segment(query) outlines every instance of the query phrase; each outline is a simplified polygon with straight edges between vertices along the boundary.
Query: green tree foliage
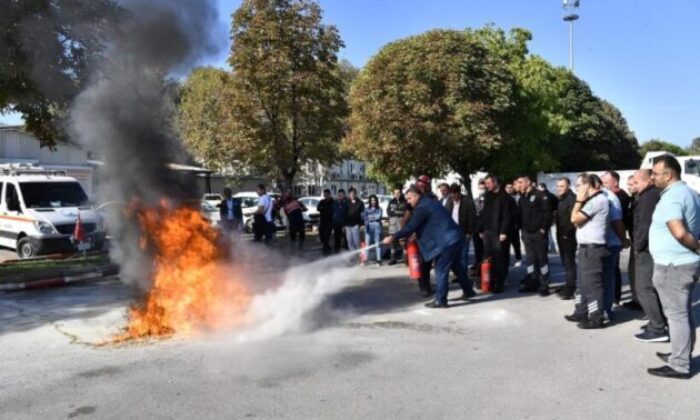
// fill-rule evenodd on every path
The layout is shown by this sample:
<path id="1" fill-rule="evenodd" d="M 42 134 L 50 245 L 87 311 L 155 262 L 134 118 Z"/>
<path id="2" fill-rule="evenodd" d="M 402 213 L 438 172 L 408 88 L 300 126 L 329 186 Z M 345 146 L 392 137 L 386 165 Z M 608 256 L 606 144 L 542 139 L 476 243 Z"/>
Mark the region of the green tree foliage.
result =
<path id="1" fill-rule="evenodd" d="M 123 19 L 126 13 L 114 0 L 34 0 L 28 1 L 0 0 L 0 108 L 0 112 L 16 112 L 22 114 L 26 122 L 26 129 L 38 137 L 43 146 L 53 146 L 57 140 L 65 138 L 63 122 L 68 113 L 68 107 L 87 80 L 89 71 L 102 52 L 104 43 L 117 23 Z"/>
<path id="2" fill-rule="evenodd" d="M 345 96 L 345 83 L 338 65 L 337 53 L 343 44 L 336 28 L 322 23 L 322 12 L 318 4 L 310 0 L 245 0 L 233 16 L 232 35 L 233 43 L 229 62 L 233 70 L 226 90 L 225 107 L 229 129 L 232 137 L 229 146 L 236 157 L 243 163 L 258 170 L 273 179 L 283 179 L 288 189 L 303 165 L 309 162 L 331 163 L 337 159 L 344 130 L 344 120 L 348 112 Z"/>
<path id="3" fill-rule="evenodd" d="M 640 149 L 642 154 L 646 154 L 647 152 L 658 151 L 664 151 L 672 153 L 677 156 L 684 156 L 688 154 L 686 150 L 681 147 L 669 142 L 658 139 L 651 139 L 641 145 Z"/>
<path id="4" fill-rule="evenodd" d="M 688 154 L 691 155 L 700 155 L 700 137 L 697 137 L 692 140 L 690 145 L 687 150 Z"/>
<path id="5" fill-rule="evenodd" d="M 452 169 L 464 178 L 478 170 L 489 170 L 508 178 L 522 172 L 562 170 L 584 170 L 635 167 L 640 163 L 637 142 L 619 111 L 610 104 L 594 95 L 588 85 L 563 68 L 552 66 L 540 57 L 528 54 L 527 45 L 532 35 L 524 29 L 514 29 L 508 33 L 490 26 L 476 30 L 458 31 L 436 30 L 388 44 L 363 69 L 351 90 L 350 132 L 345 141 L 345 147 L 369 162 L 373 171 L 392 183 L 423 172 L 439 177 Z"/>
<path id="6" fill-rule="evenodd" d="M 345 141 L 346 148 L 371 164 L 372 172 L 388 182 L 393 183 L 421 173 L 437 176 L 454 169 L 464 176 L 481 167 L 484 157 L 502 144 L 501 122 L 507 118 L 513 106 L 511 95 L 514 81 L 504 61 L 489 54 L 486 48 L 465 32 L 437 30 L 395 42 L 384 47 L 360 73 L 350 92 L 351 113 L 350 120 L 351 129 Z"/>
<path id="7" fill-rule="evenodd" d="M 223 70 L 208 67 L 194 69 L 182 86 L 179 106 L 178 123 L 178 131 L 186 147 L 194 158 L 209 168 L 221 171 L 232 169 L 235 165 L 236 161 L 229 146 L 232 137 L 224 124 L 223 92 L 227 88 L 230 78 L 229 73 Z"/>

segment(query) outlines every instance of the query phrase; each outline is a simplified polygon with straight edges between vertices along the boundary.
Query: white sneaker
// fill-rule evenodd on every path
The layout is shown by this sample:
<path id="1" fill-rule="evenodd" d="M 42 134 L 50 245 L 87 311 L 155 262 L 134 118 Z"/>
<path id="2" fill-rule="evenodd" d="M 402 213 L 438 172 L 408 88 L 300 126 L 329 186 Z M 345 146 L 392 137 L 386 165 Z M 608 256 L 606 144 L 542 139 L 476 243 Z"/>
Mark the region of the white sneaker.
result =
<path id="1" fill-rule="evenodd" d="M 516 261 L 513 265 L 514 268 L 518 268 L 522 266 L 522 262 L 523 261 L 520 260 Z"/>

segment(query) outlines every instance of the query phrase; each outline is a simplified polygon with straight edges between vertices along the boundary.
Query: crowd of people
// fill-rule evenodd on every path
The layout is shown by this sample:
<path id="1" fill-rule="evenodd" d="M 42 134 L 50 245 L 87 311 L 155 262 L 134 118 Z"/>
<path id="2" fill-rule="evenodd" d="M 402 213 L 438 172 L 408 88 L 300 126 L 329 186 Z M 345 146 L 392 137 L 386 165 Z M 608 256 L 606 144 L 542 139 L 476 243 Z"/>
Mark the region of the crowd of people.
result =
<path id="1" fill-rule="evenodd" d="M 626 180 L 629 193 L 620 187 L 620 174 L 611 170 L 599 176 L 589 173 L 578 174 L 573 187 L 569 178 L 557 179 L 556 195 L 543 184 L 538 185 L 527 175 L 518 176 L 506 185 L 497 175 L 489 175 L 479 182 L 477 196 L 473 197 L 458 184 L 438 186 L 440 198 L 432 192 L 431 179 L 423 174 L 404 194 L 402 187 L 396 187 L 384 215 L 376 196 L 370 196 L 367 208 L 354 189 L 339 190 L 335 199 L 327 189 L 318 205 L 320 238 L 324 255 L 361 248 L 362 226 L 366 245 L 380 245 L 365 250 L 365 262 L 396 264 L 404 258 L 406 244 L 415 241 L 421 254 L 418 288 L 424 297 L 431 297 L 426 307 L 447 309 L 450 271 L 462 292 L 459 300 L 469 300 L 476 295 L 474 288 L 481 288 L 482 261 L 489 261 L 489 292 L 503 293 L 509 283 L 518 283 L 520 293 L 537 293 L 544 298 L 554 291 L 561 299 L 573 301 L 572 313 L 564 317 L 582 329 L 600 329 L 615 322 L 615 309 L 620 306 L 643 311 L 647 322 L 634 337 L 643 342 L 671 342 L 672 353 L 656 353 L 667 365 L 647 370 L 653 375 L 678 378 L 689 378 L 691 353 L 695 342 L 695 328 L 691 303 L 693 288 L 700 274 L 700 196 L 680 180 L 681 167 L 673 156 L 658 156 L 652 168 L 638 170 Z M 289 194 L 281 199 L 281 207 L 290 221 L 290 241 L 303 244 L 303 206 Z M 620 268 L 620 253 L 629 247 L 629 276 L 631 299 L 622 305 L 622 276 Z M 549 254 L 558 251 L 565 275 L 564 284 L 552 291 Z M 261 196 L 256 216 L 269 227 L 272 204 Z M 228 191 L 221 205 L 222 219 L 235 216 Z M 520 265 L 525 265 L 525 276 L 519 279 L 510 279 Z M 473 243 L 474 259 L 470 265 L 470 249 Z M 384 217 L 388 219 L 388 233 L 384 232 Z M 261 241 L 268 231 L 264 229 L 257 239 Z M 430 273 L 435 272 L 433 289 Z M 515 259 L 511 265 L 511 247 Z"/>

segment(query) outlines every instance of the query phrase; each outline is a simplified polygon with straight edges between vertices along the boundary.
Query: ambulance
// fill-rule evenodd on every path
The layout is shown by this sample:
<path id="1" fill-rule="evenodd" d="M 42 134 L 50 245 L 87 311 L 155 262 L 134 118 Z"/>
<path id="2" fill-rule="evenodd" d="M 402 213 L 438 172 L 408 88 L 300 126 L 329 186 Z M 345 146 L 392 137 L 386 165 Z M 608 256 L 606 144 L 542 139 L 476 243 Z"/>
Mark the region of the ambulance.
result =
<path id="1" fill-rule="evenodd" d="M 37 166 L 21 164 L 1 164 L 0 169 L 0 246 L 16 250 L 19 258 L 31 258 L 42 254 L 61 253 L 71 253 L 79 249 L 102 249 L 106 236 L 104 226 L 100 216 L 92 205 L 83 189 L 77 180 L 66 175 L 65 171 L 47 170 Z M 72 236 L 79 217 L 85 236 L 83 243 L 77 243 Z"/>

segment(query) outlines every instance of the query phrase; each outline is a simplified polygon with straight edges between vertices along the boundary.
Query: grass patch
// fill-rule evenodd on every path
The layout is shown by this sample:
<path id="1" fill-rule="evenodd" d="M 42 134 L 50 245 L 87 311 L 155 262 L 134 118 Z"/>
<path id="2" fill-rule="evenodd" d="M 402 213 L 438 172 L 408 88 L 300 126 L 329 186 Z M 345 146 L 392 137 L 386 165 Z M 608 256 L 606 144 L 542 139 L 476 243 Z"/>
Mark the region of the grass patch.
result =
<path id="1" fill-rule="evenodd" d="M 14 262 L 10 264 L 0 264 L 0 282 L 6 275 L 35 271 L 53 269 L 82 268 L 82 267 L 101 266 L 111 264 L 108 255 L 92 255 L 85 258 L 81 256 L 71 257 L 66 259 L 56 260 L 47 259 L 45 260 L 34 260 Z"/>

